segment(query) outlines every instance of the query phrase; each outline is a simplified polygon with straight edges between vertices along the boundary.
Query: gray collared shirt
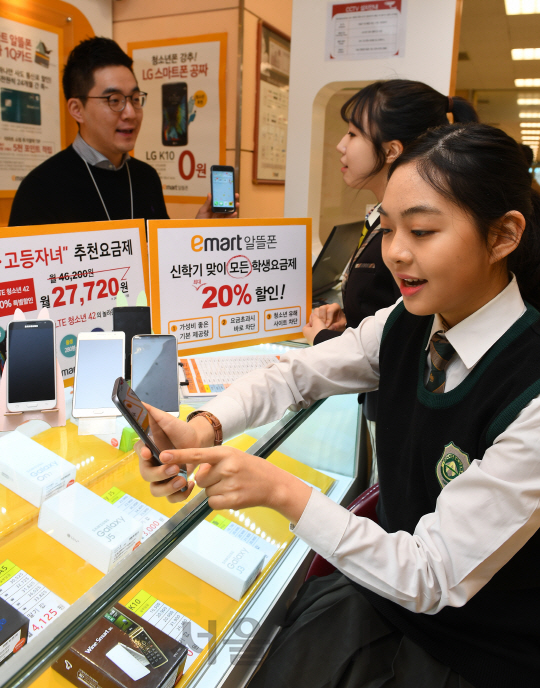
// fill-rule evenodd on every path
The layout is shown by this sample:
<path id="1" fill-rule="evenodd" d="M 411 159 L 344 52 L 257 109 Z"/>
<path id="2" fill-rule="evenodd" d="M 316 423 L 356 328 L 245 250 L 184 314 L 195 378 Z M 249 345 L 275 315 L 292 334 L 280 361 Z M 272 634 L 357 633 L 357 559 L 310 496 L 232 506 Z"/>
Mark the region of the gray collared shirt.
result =
<path id="1" fill-rule="evenodd" d="M 89 164 L 96 167 L 106 169 L 118 171 L 123 167 L 125 163 L 130 157 L 128 153 L 124 154 L 122 161 L 119 167 L 115 167 L 108 158 L 88 144 L 84 140 L 78 132 L 76 138 L 72 144 L 73 148 L 78 155 Z"/>

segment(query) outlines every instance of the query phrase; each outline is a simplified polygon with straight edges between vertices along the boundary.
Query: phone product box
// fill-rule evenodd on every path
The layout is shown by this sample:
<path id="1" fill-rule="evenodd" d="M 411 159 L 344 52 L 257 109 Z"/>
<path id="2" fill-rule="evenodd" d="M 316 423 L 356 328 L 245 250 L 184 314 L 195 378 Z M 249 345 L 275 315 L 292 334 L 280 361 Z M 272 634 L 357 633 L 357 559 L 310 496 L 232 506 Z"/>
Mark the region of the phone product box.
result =
<path id="1" fill-rule="evenodd" d="M 29 619 L 0 597 L 0 665 L 21 648 L 27 642 L 29 625 Z"/>
<path id="2" fill-rule="evenodd" d="M 35 506 L 40 507 L 45 500 L 55 495 L 74 482 L 77 467 L 18 431 L 14 431 L 0 437 L 0 484 L 8 488 Z"/>
<path id="3" fill-rule="evenodd" d="M 60 543 L 104 573 L 108 573 L 122 558 L 133 550 L 141 543 L 142 525 L 78 483 L 75 484 L 44 502 L 41 508 L 37 526 Z"/>
<path id="4" fill-rule="evenodd" d="M 203 521 L 167 555 L 168 559 L 207 583 L 238 601 L 246 592 L 262 569 L 265 558 L 263 553 L 211 524 L 207 521 Z"/>
<path id="5" fill-rule="evenodd" d="M 172 688 L 182 677 L 188 652 L 186 647 L 132 612 L 120 604 L 117 604 L 100 618 L 98 622 L 72 645 L 70 649 L 53 664 L 53 669 L 77 686 L 91 688 Z"/>

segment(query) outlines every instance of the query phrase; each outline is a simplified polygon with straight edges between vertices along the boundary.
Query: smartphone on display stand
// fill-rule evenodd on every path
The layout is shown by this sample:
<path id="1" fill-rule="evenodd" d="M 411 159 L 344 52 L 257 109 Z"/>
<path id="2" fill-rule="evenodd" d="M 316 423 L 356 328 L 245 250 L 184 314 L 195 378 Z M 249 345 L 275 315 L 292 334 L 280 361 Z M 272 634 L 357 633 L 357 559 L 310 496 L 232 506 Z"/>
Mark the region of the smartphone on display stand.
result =
<path id="1" fill-rule="evenodd" d="M 146 306 L 127 306 L 125 307 L 116 307 L 112 308 L 113 326 L 113 331 L 123 331 L 125 334 L 125 365 L 123 377 L 128 380 L 131 379 L 131 361 L 132 339 L 134 335 L 142 335 L 151 333 L 151 322 L 150 307 Z"/>
<path id="2" fill-rule="evenodd" d="M 112 393 L 112 400 L 120 412 L 142 441 L 152 453 L 152 464 L 156 466 L 163 465 L 159 459 L 160 450 L 156 446 L 149 435 L 150 431 L 150 424 L 149 415 L 142 402 L 133 389 L 121 376 L 115 381 Z M 181 465 L 179 474 L 187 480 L 187 469 L 185 465 Z M 185 487 L 180 491 L 185 491 Z"/>
<path id="3" fill-rule="evenodd" d="M 183 146 L 187 145 L 188 114 L 187 85 L 184 81 L 170 84 L 162 84 L 162 144 L 165 146 Z"/>
<path id="4" fill-rule="evenodd" d="M 111 390 L 116 378 L 124 375 L 125 347 L 125 332 L 80 332 L 77 342 L 72 416 L 76 418 L 109 417 L 121 415 L 111 400 Z"/>
<path id="5" fill-rule="evenodd" d="M 132 339 L 132 345 L 131 364 L 132 376 L 131 380 L 134 391 L 142 401 L 178 417 L 179 413 L 179 387 L 177 341 L 174 335 L 150 335 L 135 335 Z"/>
<path id="6" fill-rule="evenodd" d="M 234 168 L 230 166 L 213 165 L 211 168 L 211 185 L 212 207 L 212 212 L 233 213 L 236 209 Z"/>
<path id="7" fill-rule="evenodd" d="M 11 321 L 7 329 L 7 411 L 16 412 L 51 409 L 56 407 L 56 382 L 55 327 L 53 320 Z"/>

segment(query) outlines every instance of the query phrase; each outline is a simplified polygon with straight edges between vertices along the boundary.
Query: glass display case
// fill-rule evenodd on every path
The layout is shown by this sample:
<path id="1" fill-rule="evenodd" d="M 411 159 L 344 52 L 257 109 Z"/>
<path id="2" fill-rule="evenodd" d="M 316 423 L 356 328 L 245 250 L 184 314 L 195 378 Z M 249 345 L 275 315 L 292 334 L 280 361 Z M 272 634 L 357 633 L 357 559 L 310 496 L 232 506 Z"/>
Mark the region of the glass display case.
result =
<path id="1" fill-rule="evenodd" d="M 114 537 L 115 522 L 137 524 L 140 546 L 125 545 L 125 553 L 98 568 L 95 542 L 73 544 L 78 535 L 67 524 L 65 544 L 51 535 L 51 506 L 39 508 L 6 487 L 0 485 L 0 597 L 29 619 L 28 640 L 13 638 L 20 647 L 0 665 L 0 688 L 31 685 L 41 688 L 65 688 L 73 684 L 51 666 L 70 668 L 74 662 L 63 657 L 69 648 L 101 619 L 109 619 L 112 628 L 121 604 L 135 620 L 124 632 L 127 664 L 135 662 L 143 676 L 157 659 L 141 645 L 129 645 L 142 628 L 156 628 L 187 647 L 188 653 L 179 687 L 244 686 L 278 630 L 286 608 L 304 579 L 311 550 L 290 532 L 288 520 L 271 510 L 259 507 L 239 510 L 211 511 L 204 491 L 196 487 L 188 500 L 178 505 L 153 496 L 139 473 L 137 455 L 119 442 L 119 436 L 81 436 L 71 416 L 64 427 L 46 429 L 44 424 L 33 420 L 17 430 L 76 467 L 77 498 L 74 512 L 81 511 L 87 498 L 95 505 L 83 526 L 92 532 L 92 517 L 104 518 L 97 526 L 102 537 Z M 355 394 L 319 401 L 309 409 L 296 412 L 288 411 L 280 421 L 244 433 L 227 443 L 278 465 L 340 503 L 346 503 L 359 493 L 358 475 L 366 469 L 362 465 L 365 450 L 360 439 L 359 406 Z M 209 530 L 210 541 L 226 537 L 244 552 L 255 552 L 258 562 L 245 594 L 224 593 L 226 575 L 211 579 L 212 561 L 196 575 L 197 568 L 180 566 L 187 547 L 204 529 Z M 295 342 L 231 350 L 218 355 L 281 354 Z M 80 668 L 75 684 L 95 688 L 99 684 Z M 187 403 L 180 406 L 183 419 L 196 405 Z M 212 560 L 213 550 L 197 553 Z M 66 389 L 67 412 L 71 397 Z M 58 494 L 68 494 L 72 486 Z"/>

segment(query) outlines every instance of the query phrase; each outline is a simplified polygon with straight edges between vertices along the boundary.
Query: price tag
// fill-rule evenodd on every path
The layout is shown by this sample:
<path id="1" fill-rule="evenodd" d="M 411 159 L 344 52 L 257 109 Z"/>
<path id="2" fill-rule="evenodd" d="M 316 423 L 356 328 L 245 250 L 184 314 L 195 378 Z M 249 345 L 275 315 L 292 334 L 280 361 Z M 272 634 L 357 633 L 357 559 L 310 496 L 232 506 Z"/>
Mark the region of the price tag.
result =
<path id="1" fill-rule="evenodd" d="M 67 603 L 9 560 L 5 560 L 0 566 L 0 597 L 27 617 L 30 621 L 29 628 L 28 643 L 34 638 L 56 618 L 69 607 Z"/>
<path id="2" fill-rule="evenodd" d="M 142 524 L 143 528 L 141 539 L 141 544 L 148 537 L 159 529 L 169 518 L 160 513 L 114 486 L 101 497 L 115 506 L 132 518 Z"/>

